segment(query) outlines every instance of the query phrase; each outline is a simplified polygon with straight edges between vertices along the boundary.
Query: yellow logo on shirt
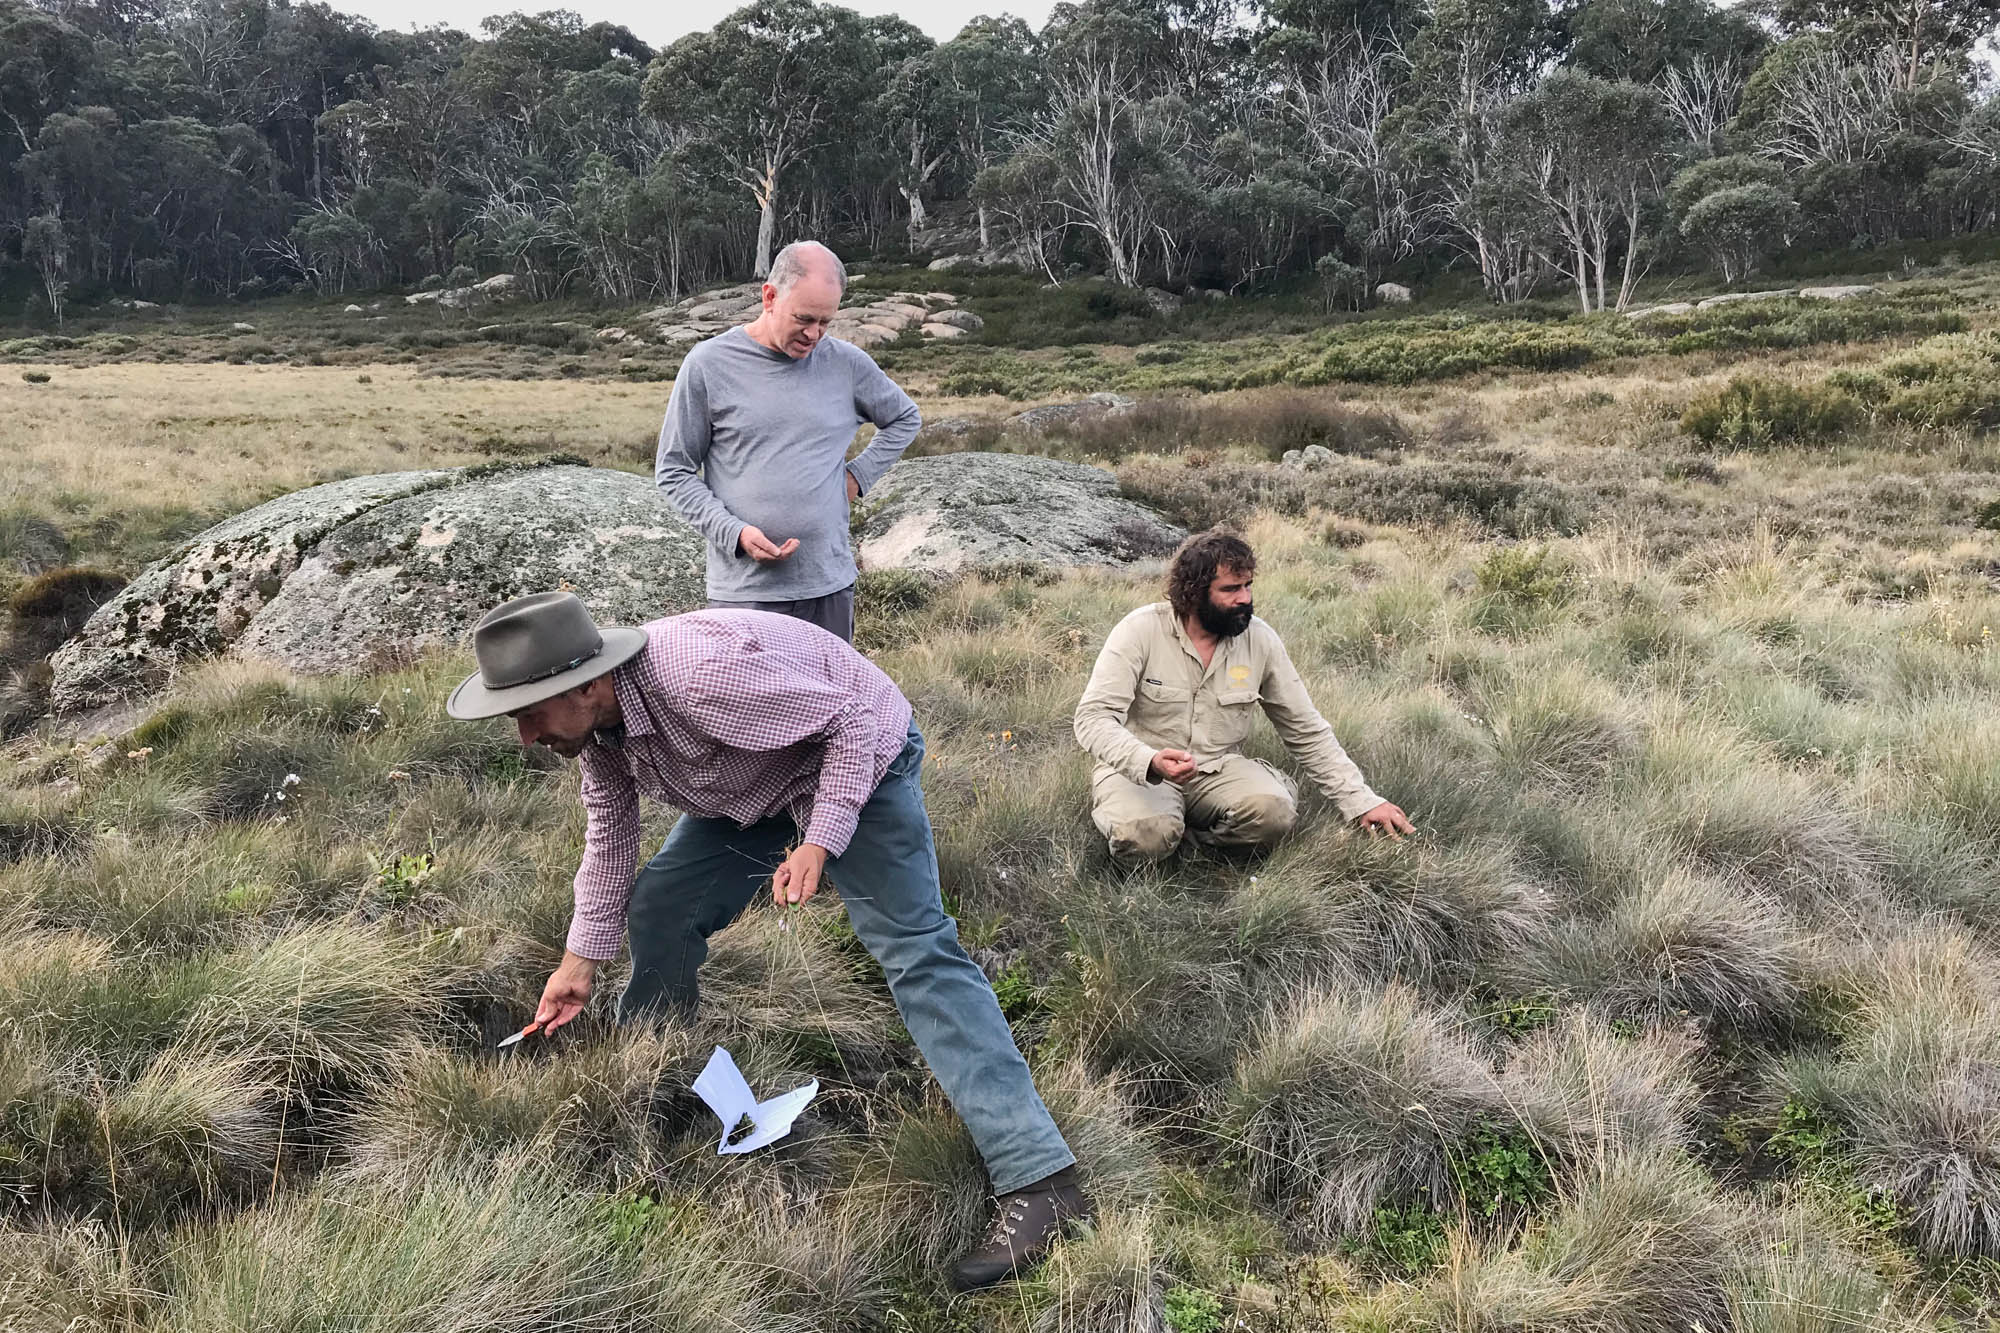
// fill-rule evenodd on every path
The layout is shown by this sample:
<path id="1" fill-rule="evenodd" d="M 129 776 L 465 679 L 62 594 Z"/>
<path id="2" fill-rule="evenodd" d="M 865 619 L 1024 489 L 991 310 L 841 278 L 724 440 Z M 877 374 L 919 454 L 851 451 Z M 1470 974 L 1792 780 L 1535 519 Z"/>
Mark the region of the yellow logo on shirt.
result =
<path id="1" fill-rule="evenodd" d="M 1250 668 L 1246 665 L 1239 665 L 1231 666 L 1228 673 L 1233 684 L 1240 687 L 1249 684 Z"/>

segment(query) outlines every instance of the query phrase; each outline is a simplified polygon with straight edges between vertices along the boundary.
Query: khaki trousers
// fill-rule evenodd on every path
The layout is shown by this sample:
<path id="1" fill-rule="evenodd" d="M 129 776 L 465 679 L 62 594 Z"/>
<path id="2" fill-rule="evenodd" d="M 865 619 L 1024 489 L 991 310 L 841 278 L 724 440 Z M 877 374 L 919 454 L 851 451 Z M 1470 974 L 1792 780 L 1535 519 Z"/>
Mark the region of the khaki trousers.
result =
<path id="1" fill-rule="evenodd" d="M 1093 781 L 1093 822 L 1108 841 L 1113 858 L 1129 863 L 1157 862 L 1174 852 L 1186 831 L 1203 843 L 1219 847 L 1252 848 L 1274 843 L 1293 827 L 1297 811 L 1296 784 L 1289 776 L 1261 761 L 1237 754 L 1206 762 L 1184 786 L 1164 781 L 1139 785 L 1109 768 L 1100 768 Z"/>

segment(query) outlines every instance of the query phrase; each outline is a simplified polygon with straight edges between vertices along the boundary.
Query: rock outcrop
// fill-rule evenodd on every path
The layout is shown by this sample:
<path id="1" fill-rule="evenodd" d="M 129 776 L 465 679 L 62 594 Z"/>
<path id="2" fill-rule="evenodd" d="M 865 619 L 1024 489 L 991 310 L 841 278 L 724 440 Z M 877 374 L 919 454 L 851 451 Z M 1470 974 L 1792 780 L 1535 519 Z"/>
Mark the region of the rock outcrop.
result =
<path id="1" fill-rule="evenodd" d="M 1010 417 L 1008 422 L 1016 428 L 1037 433 L 1104 416 L 1115 416 L 1131 411 L 1136 407 L 1136 399 L 1112 392 L 1099 392 L 1071 402 L 1050 404 L 1025 410 Z"/>
<path id="2" fill-rule="evenodd" d="M 1630 309 L 1624 312 L 1626 319 L 1635 319 L 1691 313 L 1696 307 L 1695 303 L 1683 301 Z"/>
<path id="3" fill-rule="evenodd" d="M 498 274 L 469 286 L 411 293 L 403 298 L 407 304 L 416 305 L 434 303 L 447 308 L 467 309 L 526 296 L 526 285 L 519 276 L 512 274 Z"/>
<path id="4" fill-rule="evenodd" d="M 284 496 L 220 523 L 148 569 L 99 610 L 53 658 L 52 704 L 59 713 L 94 707 L 158 686 L 181 664 L 227 653 L 317 674 L 391 663 L 426 645 L 458 643 L 488 608 L 515 595 L 569 585 L 605 623 L 636 623 L 702 604 L 705 546 L 647 478 L 608 469 L 563 464 L 491 466 L 385 474 L 330 483 Z"/>
<path id="5" fill-rule="evenodd" d="M 1378 303 L 1386 305 L 1401 305 L 1411 303 L 1414 295 L 1412 289 L 1405 285 L 1391 282 L 1377 284 L 1375 295 Z"/>
<path id="6" fill-rule="evenodd" d="M 1116 565 L 1170 553 L 1186 534 L 1145 507 L 1120 496 L 1116 476 L 1102 469 L 1038 456 L 969 452 L 904 460 L 858 506 L 857 553 L 863 570 L 900 569 L 947 576 L 1020 566 L 1065 567 Z"/>
<path id="7" fill-rule="evenodd" d="M 1801 288 L 1797 294 L 1804 299 L 1837 300 L 1846 300 L 1873 293 L 1876 287 L 1866 284 L 1851 284 Z"/>
<path id="8" fill-rule="evenodd" d="M 1769 291 L 1726 293 L 1702 299 L 1697 304 L 1697 309 L 1705 309 L 1721 305 L 1748 302 L 1756 302 L 1795 297 L 1799 294 L 1795 289 Z"/>
<path id="9" fill-rule="evenodd" d="M 926 338 L 951 339 L 976 331 L 984 325 L 977 315 L 958 307 L 958 298 L 951 293 L 898 291 L 873 300 L 863 300 L 839 309 L 828 333 L 865 348 L 882 345 L 915 328 Z M 648 312 L 640 317 L 654 328 L 659 342 L 674 345 L 703 340 L 755 319 L 761 310 L 761 284 L 753 282 L 712 290 Z"/>

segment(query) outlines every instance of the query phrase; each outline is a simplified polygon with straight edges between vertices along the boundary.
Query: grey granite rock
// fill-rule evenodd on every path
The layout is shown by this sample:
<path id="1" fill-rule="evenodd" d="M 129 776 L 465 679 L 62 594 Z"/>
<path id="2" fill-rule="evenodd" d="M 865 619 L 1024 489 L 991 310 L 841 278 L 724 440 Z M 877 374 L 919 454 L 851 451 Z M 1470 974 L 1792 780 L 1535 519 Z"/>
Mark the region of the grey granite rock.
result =
<path id="1" fill-rule="evenodd" d="M 1640 319 L 1661 316 L 1684 314 L 1693 311 L 1696 307 L 1694 302 L 1673 302 L 1652 306 L 1636 308 L 1624 312 L 1626 319 Z"/>
<path id="2" fill-rule="evenodd" d="M 1849 299 L 1872 293 L 1876 290 L 1873 285 L 1863 284 L 1803 287 L 1798 293 L 1801 298 L 1838 301 Z"/>
<path id="3" fill-rule="evenodd" d="M 900 569 L 945 576 L 1016 566 L 1070 567 L 1115 565 L 1170 553 L 1186 534 L 1147 508 L 1119 495 L 1116 476 L 1100 468 L 1030 455 L 970 452 L 903 460 L 876 487 L 858 509 L 858 553 L 863 570 Z"/>
<path id="4" fill-rule="evenodd" d="M 1391 282 L 1385 282 L 1377 285 L 1374 293 L 1379 304 L 1409 304 L 1413 299 L 1412 289 L 1405 285 Z"/>
<path id="5" fill-rule="evenodd" d="M 178 665 L 224 654 L 271 661 L 303 673 L 354 670 L 396 661 L 424 645 L 458 642 L 488 608 L 509 597 L 569 584 L 605 622 L 634 623 L 698 605 L 703 597 L 704 543 L 672 510 L 649 479 L 609 469 L 526 465 L 396 473 L 337 482 L 293 493 L 226 520 L 143 572 L 54 656 L 51 702 L 57 713 L 95 707 L 160 685 Z"/>
<path id="6" fill-rule="evenodd" d="M 1014 415 L 1010 420 L 1017 428 L 1037 432 L 1103 415 L 1119 415 L 1136 407 L 1136 399 L 1110 392 L 1100 392 L 1072 402 L 1051 404 L 1025 410 Z"/>
<path id="7" fill-rule="evenodd" d="M 1705 309 L 1720 305 L 1747 302 L 1757 302 L 1798 296 L 1798 291 L 1786 289 L 1770 291 L 1725 293 L 1703 299 L 1697 303 L 1697 309 Z"/>

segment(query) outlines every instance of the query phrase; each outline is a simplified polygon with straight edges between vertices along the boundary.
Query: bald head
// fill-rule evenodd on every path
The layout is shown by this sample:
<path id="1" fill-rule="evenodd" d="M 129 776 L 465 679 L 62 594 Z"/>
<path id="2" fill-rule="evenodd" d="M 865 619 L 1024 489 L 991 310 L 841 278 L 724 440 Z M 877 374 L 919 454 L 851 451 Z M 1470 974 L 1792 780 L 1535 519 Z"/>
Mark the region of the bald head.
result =
<path id="1" fill-rule="evenodd" d="M 795 359 L 809 355 L 830 326 L 846 289 L 846 268 L 832 251 L 816 241 L 801 241 L 785 246 L 776 257 L 762 289 L 763 313 L 745 329 L 758 342 Z"/>
<path id="2" fill-rule="evenodd" d="M 828 247 L 816 241 L 805 240 L 793 242 L 782 248 L 774 259 L 766 281 L 782 296 L 802 279 L 809 278 L 832 281 L 843 297 L 848 280 L 844 264 Z"/>

